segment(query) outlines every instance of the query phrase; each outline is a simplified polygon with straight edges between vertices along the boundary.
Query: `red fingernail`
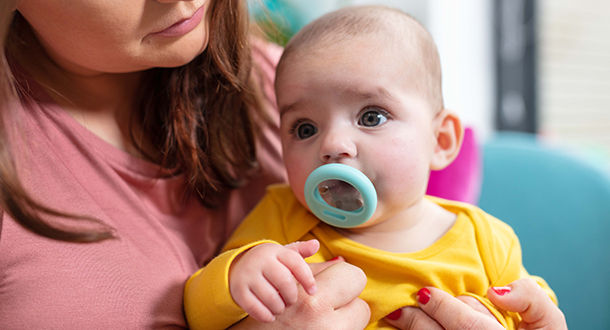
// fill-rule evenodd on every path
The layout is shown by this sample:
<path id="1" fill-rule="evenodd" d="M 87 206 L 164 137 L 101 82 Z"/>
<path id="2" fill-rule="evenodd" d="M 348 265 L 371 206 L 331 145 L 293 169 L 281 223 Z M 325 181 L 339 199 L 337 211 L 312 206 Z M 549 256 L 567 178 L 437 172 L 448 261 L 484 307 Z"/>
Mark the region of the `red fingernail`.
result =
<path id="1" fill-rule="evenodd" d="M 333 258 L 328 261 L 332 261 L 339 260 L 340 256 L 337 256 Z"/>
<path id="2" fill-rule="evenodd" d="M 511 292 L 511 287 L 505 286 L 503 287 L 492 287 L 492 290 L 497 294 L 501 296 L 502 296 L 510 292 Z"/>
<path id="3" fill-rule="evenodd" d="M 398 309 L 394 311 L 386 316 L 386 318 L 387 318 L 394 321 L 399 319 L 400 318 L 402 313 L 402 309 Z"/>
<path id="4" fill-rule="evenodd" d="M 430 291 L 426 288 L 421 288 L 417 293 L 417 299 L 420 304 L 424 305 L 428 303 L 431 297 L 431 295 Z"/>

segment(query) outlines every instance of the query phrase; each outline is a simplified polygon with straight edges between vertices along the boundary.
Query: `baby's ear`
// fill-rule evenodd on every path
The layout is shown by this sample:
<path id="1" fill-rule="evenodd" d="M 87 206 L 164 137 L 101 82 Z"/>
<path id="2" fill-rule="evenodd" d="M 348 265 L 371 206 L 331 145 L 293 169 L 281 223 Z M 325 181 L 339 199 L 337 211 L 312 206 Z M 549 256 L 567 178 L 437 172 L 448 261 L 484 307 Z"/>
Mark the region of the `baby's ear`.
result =
<path id="1" fill-rule="evenodd" d="M 450 164 L 457 156 L 459 152 L 463 138 L 464 132 L 460 119 L 456 114 L 444 108 L 434 119 L 433 127 L 435 134 L 435 149 L 430 164 L 431 170 L 441 170 Z"/>

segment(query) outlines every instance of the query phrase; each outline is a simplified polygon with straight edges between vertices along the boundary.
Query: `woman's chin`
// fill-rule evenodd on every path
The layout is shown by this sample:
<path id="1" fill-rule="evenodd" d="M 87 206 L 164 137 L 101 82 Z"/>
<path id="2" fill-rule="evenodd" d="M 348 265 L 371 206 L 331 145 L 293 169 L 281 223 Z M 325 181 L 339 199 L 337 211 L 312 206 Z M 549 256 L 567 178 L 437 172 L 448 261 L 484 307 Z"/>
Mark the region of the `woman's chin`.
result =
<path id="1" fill-rule="evenodd" d="M 150 67 L 163 67 L 167 68 L 174 67 L 178 67 L 187 64 L 204 51 L 207 47 L 208 41 L 204 34 L 191 34 L 178 39 L 166 38 L 151 38 L 144 44 L 144 48 L 138 51 Z"/>

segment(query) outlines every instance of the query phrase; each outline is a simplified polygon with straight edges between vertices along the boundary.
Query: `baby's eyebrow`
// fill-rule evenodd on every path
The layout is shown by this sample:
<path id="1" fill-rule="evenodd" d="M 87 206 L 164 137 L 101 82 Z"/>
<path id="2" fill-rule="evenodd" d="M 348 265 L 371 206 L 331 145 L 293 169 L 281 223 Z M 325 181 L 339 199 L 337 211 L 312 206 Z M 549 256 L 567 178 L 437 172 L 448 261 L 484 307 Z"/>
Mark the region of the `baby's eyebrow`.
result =
<path id="1" fill-rule="evenodd" d="M 386 98 L 392 101 L 396 101 L 396 99 L 389 90 L 382 86 L 376 86 L 369 88 L 359 88 L 349 87 L 341 88 L 337 89 L 337 93 L 343 94 L 344 96 L 348 96 L 351 98 L 355 98 L 361 100 L 373 100 L 381 98 Z M 303 106 L 303 104 L 307 103 L 307 99 L 300 99 L 296 101 L 285 105 L 279 106 L 280 117 Z"/>
<path id="2" fill-rule="evenodd" d="M 300 106 L 303 102 L 302 100 L 298 100 L 296 101 L 283 106 L 280 106 L 279 109 L 280 116 L 285 115 L 285 114 L 294 110 Z"/>
<path id="3" fill-rule="evenodd" d="M 364 90 L 355 89 L 351 89 L 346 91 L 345 92 L 353 95 L 361 99 L 373 99 L 381 97 L 388 98 L 395 101 L 395 97 L 385 88 L 381 86 L 378 86 L 373 88 Z"/>

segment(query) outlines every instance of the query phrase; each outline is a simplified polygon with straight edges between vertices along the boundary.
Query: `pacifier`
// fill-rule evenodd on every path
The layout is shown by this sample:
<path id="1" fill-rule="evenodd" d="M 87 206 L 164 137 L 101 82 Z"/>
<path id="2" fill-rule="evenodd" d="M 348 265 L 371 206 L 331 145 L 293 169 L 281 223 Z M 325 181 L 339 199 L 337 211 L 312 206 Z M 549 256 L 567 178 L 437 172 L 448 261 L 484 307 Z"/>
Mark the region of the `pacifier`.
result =
<path id="1" fill-rule="evenodd" d="M 306 203 L 313 214 L 327 224 L 342 228 L 351 228 L 365 223 L 375 212 L 377 204 L 377 194 L 371 181 L 359 170 L 344 164 L 333 163 L 323 165 L 314 170 L 308 177 L 305 184 L 304 192 Z"/>

